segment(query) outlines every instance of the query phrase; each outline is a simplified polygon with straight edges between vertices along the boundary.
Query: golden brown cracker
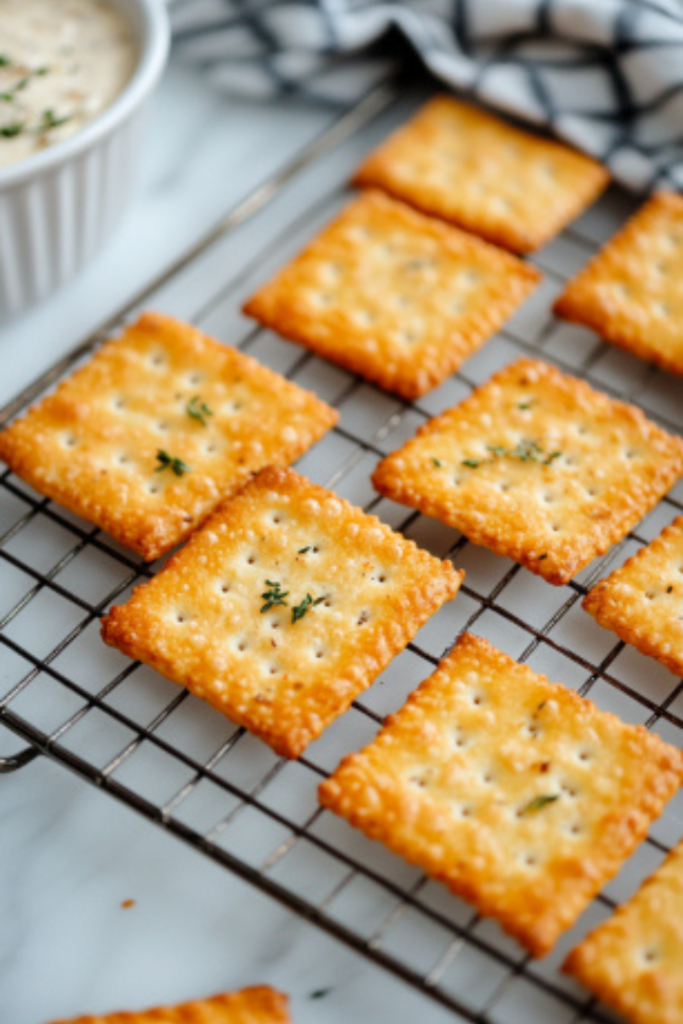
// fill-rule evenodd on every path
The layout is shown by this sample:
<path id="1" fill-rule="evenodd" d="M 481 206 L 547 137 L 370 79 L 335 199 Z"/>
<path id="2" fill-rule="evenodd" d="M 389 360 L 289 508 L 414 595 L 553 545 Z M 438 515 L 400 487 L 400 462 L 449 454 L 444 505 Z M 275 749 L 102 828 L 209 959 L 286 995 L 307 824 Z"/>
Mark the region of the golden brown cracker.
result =
<path id="1" fill-rule="evenodd" d="M 679 677 L 683 674 L 683 515 L 665 529 L 659 536 L 592 589 L 584 599 L 583 606 L 603 627 L 613 630 L 621 639 L 634 646 L 644 654 L 654 657 Z"/>
<path id="2" fill-rule="evenodd" d="M 635 407 L 616 401 L 539 360 L 521 359 L 507 366 L 456 407 L 425 424 L 411 441 L 379 463 L 372 479 L 376 489 L 393 500 L 414 507 L 462 531 L 470 540 L 515 560 L 553 584 L 564 584 L 595 557 L 604 553 L 634 525 L 676 481 L 683 471 L 683 441 L 664 432 Z"/>
<path id="3" fill-rule="evenodd" d="M 376 191 L 361 195 L 292 262 L 248 300 L 243 310 L 266 326 L 409 400 L 435 387 L 498 330 L 540 281 L 540 273 L 516 258 L 454 228 L 424 216 Z"/>
<path id="4" fill-rule="evenodd" d="M 628 726 L 571 691 L 507 657 L 482 639 L 465 633 L 451 653 L 362 752 L 347 757 L 319 790 L 321 803 L 476 906 L 481 914 L 493 917 L 535 956 L 544 956 L 636 846 L 683 780 L 683 754 L 640 726 Z"/>
<path id="5" fill-rule="evenodd" d="M 189 1002 L 172 1007 L 156 1007 L 145 1011 L 131 1012 L 122 1012 L 93 1016 L 87 1015 L 68 1021 L 58 1021 L 53 1024 L 290 1024 L 291 1019 L 288 1010 L 288 997 L 267 986 L 252 986 L 236 992 L 223 994 L 210 998 Z"/>
<path id="6" fill-rule="evenodd" d="M 680 844 L 634 896 L 571 952 L 563 968 L 632 1024 L 680 1024 L 683 1017 L 683 844 Z"/>
<path id="7" fill-rule="evenodd" d="M 355 184 L 380 188 L 428 214 L 437 216 L 515 252 L 528 253 L 549 241 L 596 199 L 609 181 L 609 173 L 601 164 L 561 143 L 535 135 L 514 126 L 484 110 L 448 96 L 438 96 L 427 103 L 418 113 L 367 158 L 355 175 Z"/>
<path id="8" fill-rule="evenodd" d="M 675 193 L 660 193 L 652 196 L 572 281 L 553 305 L 556 315 L 592 328 L 607 341 L 641 358 L 646 359 L 675 374 L 683 374 L 683 196 Z"/>
<path id="9" fill-rule="evenodd" d="M 137 588 L 127 604 L 113 608 L 102 622 L 105 641 L 178 682 L 271 745 L 275 752 L 294 759 L 331 721 L 344 712 L 431 615 L 457 592 L 463 575 L 332 493 L 305 480 L 290 470 L 267 468 L 254 477 L 234 500 L 224 503 L 152 581 Z"/>
<path id="10" fill-rule="evenodd" d="M 106 343 L 89 362 L 59 385 L 58 389 L 0 434 L 0 457 L 32 487 L 105 530 L 120 543 L 152 560 L 186 538 L 224 497 L 234 494 L 253 472 L 269 464 L 289 464 L 305 451 L 337 421 L 337 413 L 317 398 L 247 356 L 204 335 L 194 327 L 156 313 L 146 313 L 117 339 Z"/>

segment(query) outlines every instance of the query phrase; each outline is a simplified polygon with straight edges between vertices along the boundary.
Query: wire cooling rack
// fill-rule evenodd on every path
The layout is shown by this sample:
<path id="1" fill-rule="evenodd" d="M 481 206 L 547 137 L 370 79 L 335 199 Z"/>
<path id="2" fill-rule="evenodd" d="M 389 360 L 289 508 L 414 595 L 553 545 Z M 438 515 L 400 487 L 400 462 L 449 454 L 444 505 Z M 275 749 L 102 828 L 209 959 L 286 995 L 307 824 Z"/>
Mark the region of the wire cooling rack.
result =
<path id="1" fill-rule="evenodd" d="M 294 763 L 277 758 L 268 748 L 179 687 L 101 644 L 98 618 L 156 570 L 6 472 L 0 478 L 0 721 L 48 756 L 124 802 L 455 1012 L 454 1018 L 482 1024 L 556 1024 L 611 1020 L 610 1014 L 557 969 L 569 947 L 636 889 L 683 833 L 683 798 L 674 799 L 633 857 L 548 958 L 534 963 L 499 928 L 420 873 L 316 805 L 316 787 L 345 754 L 369 742 L 386 714 L 398 708 L 465 628 L 488 638 L 507 653 L 577 690 L 625 720 L 644 724 L 678 746 L 683 745 L 683 683 L 597 626 L 579 605 L 590 584 L 651 539 L 683 509 L 683 486 L 662 501 L 626 540 L 564 587 L 553 588 L 522 568 L 473 545 L 449 528 L 377 496 L 368 479 L 378 459 L 401 444 L 429 417 L 456 403 L 496 370 L 521 354 L 539 355 L 612 395 L 634 401 L 671 432 L 683 429 L 681 383 L 599 341 L 591 332 L 555 321 L 549 312 L 554 294 L 633 210 L 635 202 L 615 189 L 534 259 L 545 275 L 543 285 L 501 332 L 436 391 L 409 405 L 245 320 L 239 312 L 242 299 L 304 244 L 349 199 L 348 177 L 363 154 L 412 113 L 424 96 L 382 87 L 332 127 L 277 176 L 254 192 L 171 270 L 0 413 L 4 423 L 84 359 L 107 335 L 147 305 L 191 320 L 207 332 L 238 346 L 339 408 L 339 425 L 298 463 L 298 469 L 468 572 L 461 593 L 428 623 L 367 693 Z"/>

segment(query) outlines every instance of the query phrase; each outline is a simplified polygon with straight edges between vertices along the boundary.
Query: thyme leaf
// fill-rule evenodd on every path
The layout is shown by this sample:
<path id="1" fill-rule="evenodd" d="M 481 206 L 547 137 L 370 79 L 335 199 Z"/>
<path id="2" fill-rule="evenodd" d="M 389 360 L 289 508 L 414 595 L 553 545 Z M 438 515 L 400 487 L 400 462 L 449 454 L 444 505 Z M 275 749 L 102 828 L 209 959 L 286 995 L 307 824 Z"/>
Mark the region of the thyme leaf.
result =
<path id="1" fill-rule="evenodd" d="M 436 468 L 442 468 L 443 464 L 444 463 L 440 460 L 436 458 L 432 457 L 432 462 Z"/>
<path id="2" fill-rule="evenodd" d="M 281 583 L 277 581 L 265 580 L 265 584 L 268 589 L 261 594 L 264 603 L 260 610 L 262 614 L 269 610 L 275 606 L 287 606 L 286 599 L 290 591 L 283 591 Z"/>
<path id="3" fill-rule="evenodd" d="M 311 550 L 311 546 L 310 545 L 302 548 L 298 550 L 297 554 L 304 554 Z"/>
<path id="4" fill-rule="evenodd" d="M 206 418 L 213 415 L 212 410 L 208 407 L 207 403 L 202 401 L 200 395 L 196 395 L 191 398 L 187 404 L 186 409 L 187 414 L 192 418 L 198 420 L 203 426 L 207 426 L 207 420 Z"/>
<path id="5" fill-rule="evenodd" d="M 307 593 L 300 603 L 292 608 L 292 624 L 296 623 L 299 619 L 303 618 L 309 609 L 318 605 L 325 600 L 326 595 L 314 600 L 311 595 Z"/>
<path id="6" fill-rule="evenodd" d="M 16 122 L 14 123 L 5 125 L 0 128 L 0 137 L 7 138 L 13 137 L 21 133 L 25 127 L 25 122 Z"/>
<path id="7" fill-rule="evenodd" d="M 187 473 L 191 472 L 191 467 L 185 463 L 178 457 L 174 457 L 164 450 L 159 449 L 156 457 L 160 464 L 156 467 L 155 472 L 159 472 L 169 467 L 175 475 L 180 477 Z"/>
<path id="8" fill-rule="evenodd" d="M 525 462 L 536 462 L 544 465 L 548 465 L 562 455 L 561 451 L 547 452 L 534 440 L 522 440 L 513 448 L 507 448 L 497 445 L 486 445 L 487 449 L 491 454 L 493 458 L 480 460 L 471 459 L 463 460 L 461 464 L 471 468 L 475 468 L 484 463 L 488 463 L 498 458 L 508 458 L 515 459 Z"/>
<path id="9" fill-rule="evenodd" d="M 521 816 L 531 813 L 536 813 L 545 807 L 549 804 L 554 802 L 559 799 L 559 794 L 541 794 L 531 800 L 520 809 L 518 813 Z"/>
<path id="10" fill-rule="evenodd" d="M 50 108 L 43 111 L 41 121 L 36 130 L 40 133 L 43 133 L 60 126 L 71 120 L 72 115 L 65 115 L 59 118 L 51 107 Z"/>

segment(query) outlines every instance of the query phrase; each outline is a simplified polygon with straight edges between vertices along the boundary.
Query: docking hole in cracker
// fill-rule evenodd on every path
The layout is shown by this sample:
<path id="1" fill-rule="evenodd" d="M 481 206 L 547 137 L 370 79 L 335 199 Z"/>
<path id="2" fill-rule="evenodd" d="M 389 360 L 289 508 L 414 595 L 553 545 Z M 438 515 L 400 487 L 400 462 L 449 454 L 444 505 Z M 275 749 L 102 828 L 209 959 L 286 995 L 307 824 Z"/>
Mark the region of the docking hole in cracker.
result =
<path id="1" fill-rule="evenodd" d="M 259 985 L 205 999 L 188 1002 L 175 1006 L 156 1007 L 148 1010 L 122 1012 L 93 1016 L 88 1015 L 69 1020 L 56 1021 L 52 1024 L 292 1024 L 288 1009 L 288 997 L 268 986 Z"/>
<path id="2" fill-rule="evenodd" d="M 683 474 L 683 442 L 650 422 L 638 408 L 615 400 L 540 360 L 521 359 L 504 368 L 459 405 L 425 424 L 412 440 L 380 462 L 372 478 L 376 490 L 395 501 L 411 506 L 458 529 L 472 541 L 517 561 L 552 584 L 563 585 L 595 557 L 604 553 L 645 515 Z"/>
<path id="3" fill-rule="evenodd" d="M 437 216 L 514 252 L 525 253 L 535 250 L 553 238 L 598 197 L 610 180 L 607 168 L 562 143 L 527 132 L 482 109 L 448 96 L 438 96 L 429 101 L 420 111 L 367 158 L 355 175 L 354 183 L 362 187 L 377 187 L 426 213 Z"/>
<path id="4" fill-rule="evenodd" d="M 439 384 L 494 333 L 534 289 L 542 276 L 536 269 L 473 236 L 421 214 L 377 191 L 362 194 L 291 263 L 247 301 L 243 311 L 268 327 L 406 399 L 415 398 Z"/>
<path id="5" fill-rule="evenodd" d="M 192 326 L 156 313 L 146 313 L 119 337 L 106 343 L 85 366 L 73 373 L 55 391 L 0 433 L 0 456 L 16 474 L 40 492 L 99 527 L 148 560 L 156 558 L 186 538 L 224 498 L 236 492 L 253 472 L 267 465 L 292 463 L 334 425 L 339 415 L 320 400 L 249 357 L 205 335 Z"/>
<path id="6" fill-rule="evenodd" d="M 320 803 L 444 884 L 486 916 L 492 916 L 534 956 L 544 956 L 639 843 L 683 780 L 683 754 L 640 726 L 627 725 L 566 688 L 512 660 L 484 640 L 465 633 L 450 654 L 363 751 L 346 757 L 319 789 Z"/>
<path id="7" fill-rule="evenodd" d="M 137 588 L 127 604 L 113 608 L 103 621 L 103 640 L 180 684 L 268 743 L 277 753 L 293 759 L 367 687 L 437 609 L 456 594 L 464 574 L 422 550 L 384 524 L 288 469 L 267 468 L 255 476 L 233 500 L 224 503 L 151 581 Z"/>
<path id="8" fill-rule="evenodd" d="M 593 329 L 605 340 L 672 373 L 683 375 L 683 195 L 662 192 L 653 195 L 568 285 L 554 305 L 555 315 Z"/>
<path id="9" fill-rule="evenodd" d="M 654 657 L 677 676 L 683 676 L 683 515 L 670 525 L 654 540 L 593 588 L 584 599 L 583 606 L 601 626 L 614 631 L 621 639 L 637 648 L 641 653 Z"/>
<path id="10" fill-rule="evenodd" d="M 562 969 L 576 978 L 608 1006 L 619 1013 L 631 1024 L 679 1024 L 683 1019 L 683 886 L 683 844 L 678 845 L 654 874 L 648 878 L 639 891 L 610 918 L 587 936 L 570 954 Z"/>

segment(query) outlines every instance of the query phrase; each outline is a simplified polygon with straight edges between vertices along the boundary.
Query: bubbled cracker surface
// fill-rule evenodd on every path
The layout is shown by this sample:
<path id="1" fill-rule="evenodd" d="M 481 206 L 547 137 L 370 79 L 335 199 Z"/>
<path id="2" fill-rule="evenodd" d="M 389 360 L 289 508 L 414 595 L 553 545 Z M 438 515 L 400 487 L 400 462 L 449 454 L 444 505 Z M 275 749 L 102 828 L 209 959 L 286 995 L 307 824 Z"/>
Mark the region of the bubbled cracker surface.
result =
<path id="1" fill-rule="evenodd" d="M 518 664 L 483 640 L 466 633 L 432 676 L 423 683 L 366 749 L 347 758 L 320 788 L 321 803 L 472 902 L 482 914 L 493 916 L 534 955 L 544 955 L 628 856 L 683 779 L 683 755 L 641 727 L 628 726 L 577 695 Z"/>
<path id="2" fill-rule="evenodd" d="M 454 228 L 424 216 L 377 192 L 368 192 L 353 202 L 311 245 L 248 301 L 244 311 L 277 332 L 409 399 L 431 389 L 453 371 L 505 322 L 541 279 L 538 271 L 512 256 Z"/>
<path id="3" fill-rule="evenodd" d="M 429 101 L 417 115 L 367 158 L 356 174 L 356 184 L 381 188 L 425 212 L 442 218 L 516 252 L 530 252 L 551 239 L 599 195 L 609 180 L 609 173 L 600 164 L 560 143 L 518 129 L 491 114 L 450 97 L 441 96 Z"/>
<path id="4" fill-rule="evenodd" d="M 150 559 L 162 554 L 190 534 L 222 498 L 236 492 L 252 472 L 270 464 L 288 464 L 306 450 L 336 422 L 337 413 L 315 397 L 244 355 L 212 339 L 191 326 L 159 314 L 147 313 L 115 340 L 108 342 L 88 363 L 0 435 L 0 457 L 31 486 L 110 533 L 117 541 Z M 181 460 L 192 470 L 177 477 L 169 467 L 158 472 L 160 449 Z M 187 406 L 196 395 L 211 409 L 205 425 L 188 415 Z"/>
<path id="5" fill-rule="evenodd" d="M 288 1000 L 286 996 L 267 986 L 253 986 L 234 993 L 227 993 L 210 998 L 186 1003 L 173 1007 L 158 1007 L 137 1012 L 123 1012 L 94 1016 L 83 1016 L 70 1021 L 60 1021 L 53 1024 L 289 1024 L 291 1019 L 287 1009 Z"/>
<path id="6" fill-rule="evenodd" d="M 426 619 L 457 592 L 462 575 L 360 510 L 290 471 L 270 468 L 259 473 L 232 502 L 225 503 L 151 582 L 137 589 L 128 604 L 114 608 L 103 622 L 104 641 L 156 668 L 261 737 L 279 753 L 294 758 L 369 685 L 386 664 L 406 645 Z M 288 593 L 287 604 L 262 612 L 269 580 Z M 318 603 L 294 624 L 291 610 L 309 595 Z"/>
<path id="7" fill-rule="evenodd" d="M 564 968 L 632 1024 L 681 1024 L 683 1015 L 683 843 L 667 857 L 662 867 L 649 878 L 635 896 L 602 925 L 595 930 L 569 955 Z"/>
<path id="8" fill-rule="evenodd" d="M 606 340 L 673 373 L 683 374 L 683 197 L 673 193 L 661 193 L 653 196 L 627 224 L 569 284 L 555 304 L 554 310 L 560 317 L 592 327 Z"/>
<path id="9" fill-rule="evenodd" d="M 683 675 L 683 516 L 678 518 L 652 542 L 626 561 L 624 565 L 594 587 L 584 599 L 583 606 L 603 626 L 612 630 L 624 641 L 633 645 L 643 653 L 654 657 L 677 675 Z"/>
<path id="10" fill-rule="evenodd" d="M 541 361 L 521 359 L 503 369 L 458 406 L 427 423 L 412 440 L 380 463 L 372 478 L 376 489 L 394 500 L 416 508 L 462 531 L 470 540 L 516 560 L 555 585 L 567 582 L 586 564 L 622 537 L 676 481 L 683 471 L 683 440 L 670 436 L 647 419 L 639 409 L 614 400 Z M 491 447 L 510 453 L 527 451 L 529 458 L 494 454 Z"/>

